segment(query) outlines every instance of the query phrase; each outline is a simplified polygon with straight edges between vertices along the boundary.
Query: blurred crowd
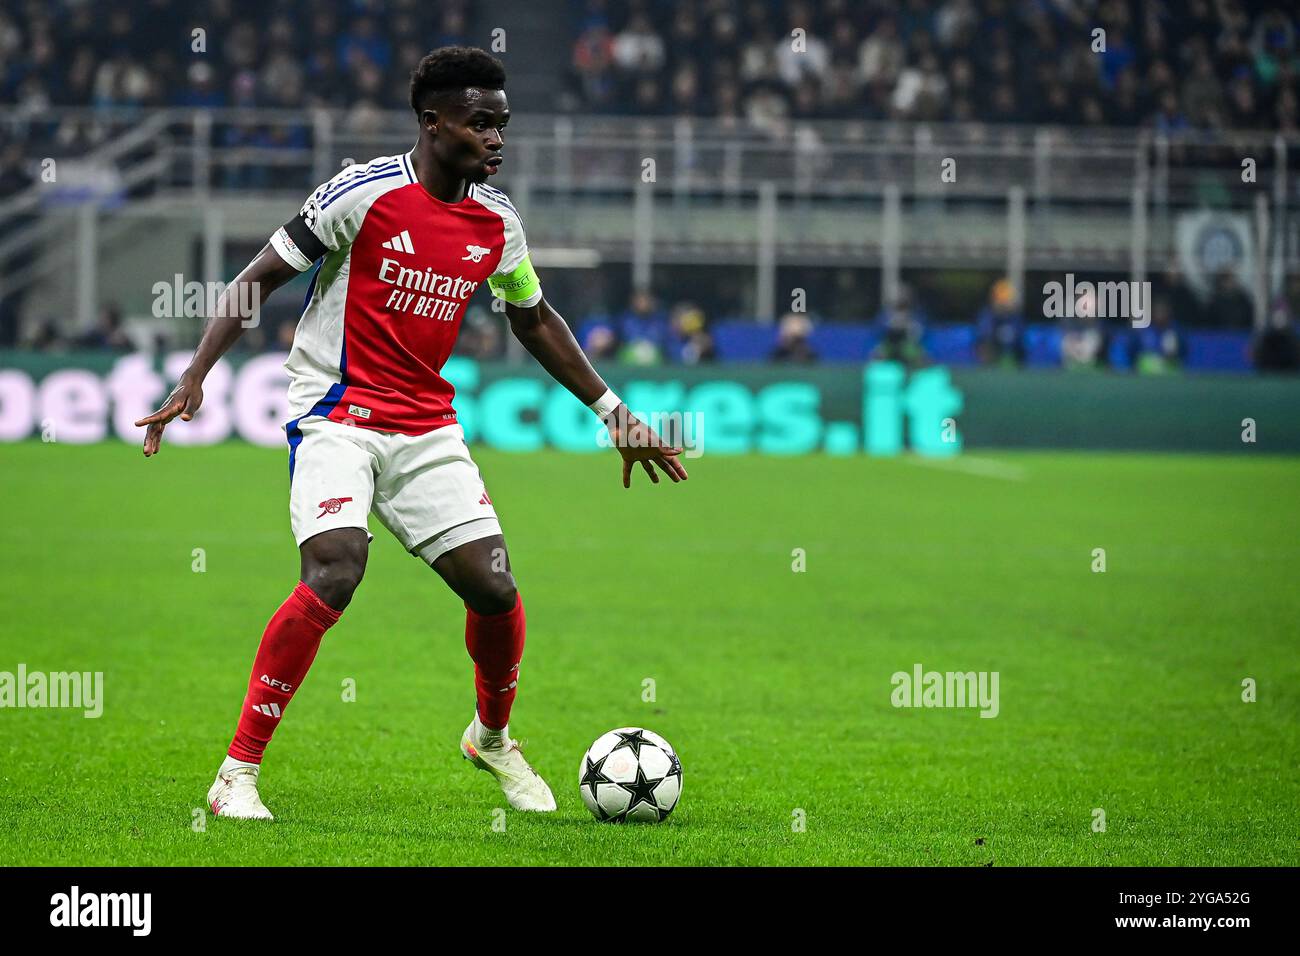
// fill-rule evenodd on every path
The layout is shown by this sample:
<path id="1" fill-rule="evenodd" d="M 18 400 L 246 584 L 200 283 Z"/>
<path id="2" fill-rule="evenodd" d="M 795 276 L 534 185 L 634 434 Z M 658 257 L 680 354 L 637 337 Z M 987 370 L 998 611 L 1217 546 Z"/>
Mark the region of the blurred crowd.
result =
<path id="1" fill-rule="evenodd" d="M 574 35 L 571 91 L 559 108 L 637 114 L 702 115 L 767 124 L 785 118 L 892 118 L 1159 126 L 1165 128 L 1296 128 L 1300 38 L 1294 6 L 1232 0 L 879 0 L 570 0 Z M 434 45 L 469 42 L 468 0 L 60 0 L 13 0 L 0 8 L 0 101 L 34 114 L 51 105 L 138 107 L 257 105 L 298 109 L 318 104 L 375 110 L 401 99 L 411 67 Z"/>
<path id="2" fill-rule="evenodd" d="M 92 0 L 12 0 L 0 7 L 0 100 L 35 114 L 50 105 L 140 108 L 170 106 L 263 106 L 299 109 L 318 105 L 389 109 L 404 100 L 411 69 L 428 50 L 439 45 L 468 42 L 467 0 L 125 0 L 109 3 Z"/>
<path id="3" fill-rule="evenodd" d="M 380 115 L 405 103 L 411 70 L 433 46 L 469 43 L 468 0 L 113 0 L 13 0 L 0 5 L 0 104 L 15 107 L 6 124 L 0 124 L 0 199 L 18 191 L 30 177 L 23 155 L 11 151 L 20 142 L 27 155 L 76 156 L 106 139 L 136 111 L 166 107 L 262 107 L 300 111 L 320 106 L 345 110 L 342 130 L 363 129 L 378 123 Z M 310 144 L 311 125 L 229 123 L 218 127 L 214 136 L 219 145 L 300 148 Z M 295 170 L 271 166 L 226 176 L 222 186 L 253 188 L 302 188 Z M 121 110 L 112 120 L 46 122 L 46 111 L 54 105 Z"/>
<path id="4" fill-rule="evenodd" d="M 1170 131 L 1227 127 L 1296 130 L 1300 35 L 1295 7 L 1237 0 L 966 0 L 567 0 L 573 39 L 570 84 L 554 109 L 647 115 L 697 115 L 778 132 L 790 118 L 968 120 L 1156 127 Z M 93 136 L 96 122 L 41 125 L 42 113 L 56 104 L 141 110 L 163 106 L 345 107 L 361 119 L 402 101 L 410 69 L 431 46 L 472 41 L 469 0 L 12 0 L 0 7 L 0 101 L 52 137 Z M 971 331 L 973 361 L 1019 365 L 1028 362 L 1042 318 L 1026 319 L 1020 297 L 1007 281 L 990 285 L 987 303 L 973 316 L 976 290 L 960 310 L 940 308 L 941 322 L 930 319 L 923 290 L 904 288 L 876 316 L 791 313 L 779 318 L 766 357 L 781 362 L 836 360 L 817 331 L 847 318 L 870 328 L 870 355 L 918 365 L 930 360 L 936 329 L 961 324 Z M 1208 328 L 1253 332 L 1254 300 L 1229 273 L 1198 293 L 1173 273 L 1162 278 L 1146 331 L 1089 315 L 1058 322 L 1053 347 L 1067 368 L 1103 367 L 1121 357 L 1135 369 L 1176 368 L 1186 359 L 1186 335 Z M 681 298 L 666 302 L 644 289 L 612 294 L 574 322 L 583 346 L 594 358 L 640 363 L 699 363 L 732 357 L 717 341 L 717 302 Z M 38 322 L 18 333 L 13 299 L 0 301 L 0 346 L 112 349 L 172 345 L 128 335 L 119 309 L 106 305 L 95 328 L 70 337 L 58 331 L 66 323 Z M 1257 338 L 1255 363 L 1290 362 L 1299 291 L 1294 280 L 1269 308 L 1272 331 Z M 483 359 L 504 355 L 509 337 L 499 315 L 477 306 L 467 314 L 459 349 Z M 0 123 L 0 200 L 31 183 L 34 142 L 11 141 Z M 311 134 L 308 126 L 260 129 L 233 125 L 217 130 L 224 146 Z M 249 349 L 284 348 L 291 342 L 294 316 L 286 314 L 246 337 Z M 270 178 L 225 185 L 301 188 L 292 169 L 267 165 L 238 175 Z M 563 46 L 544 55 L 563 63 Z M 875 300 L 857 293 L 841 301 Z"/>
<path id="5" fill-rule="evenodd" d="M 1142 310 L 1149 322 L 1137 329 L 1131 317 L 1107 316 L 1095 293 L 1080 295 L 1069 316 L 1056 320 L 1027 314 L 1021 296 L 1007 278 L 998 278 L 990 287 L 986 304 L 968 321 L 934 322 L 906 284 L 868 324 L 826 321 L 815 314 L 789 311 L 777 321 L 771 347 L 755 357 L 777 363 L 809 363 L 842 360 L 844 356 L 816 344 L 817 327 L 858 327 L 871 344 L 865 358 L 899 362 L 909 367 L 921 367 L 933 361 L 1019 368 L 1031 363 L 1031 339 L 1036 333 L 1051 362 L 1069 370 L 1101 369 L 1118 366 L 1147 374 L 1179 371 L 1187 358 L 1188 334 L 1208 332 L 1249 335 L 1249 360 L 1256 368 L 1280 371 L 1300 371 L 1300 308 L 1300 277 L 1291 277 L 1283 294 L 1272 301 L 1268 325 L 1263 331 L 1254 328 L 1254 301 L 1232 271 L 1217 274 L 1208 295 L 1198 295 L 1175 268 L 1170 270 Z M 708 363 L 719 359 L 710 321 L 699 306 L 686 300 L 665 308 L 649 290 L 636 290 L 622 313 L 583 322 L 578 329 L 583 348 L 595 360 L 613 360 L 636 365 Z M 969 350 L 953 349 L 935 359 L 925 344 L 931 331 L 971 344 Z"/>
<path id="6" fill-rule="evenodd" d="M 574 107 L 599 112 L 714 116 L 726 122 L 778 127 L 786 117 L 835 120 L 846 118 L 1024 122 L 1072 125 L 1154 126 L 1166 129 L 1265 128 L 1296 129 L 1300 49 L 1295 6 L 1219 0 L 707 0 L 688 4 L 659 0 L 585 0 L 576 19 L 572 63 Z"/>
<path id="7" fill-rule="evenodd" d="M 1189 335 L 1208 333 L 1246 343 L 1248 363 L 1259 370 L 1300 372 L 1300 276 L 1290 276 L 1282 293 L 1273 299 L 1265 329 L 1255 328 L 1253 299 L 1230 270 L 1218 274 L 1207 296 L 1197 294 L 1176 270 L 1170 270 L 1140 311 L 1150 321 L 1136 329 L 1132 317 L 1108 316 L 1097 292 L 1081 292 L 1067 316 L 1055 319 L 1028 312 L 1012 281 L 1000 277 L 990 285 L 986 302 L 974 316 L 937 323 L 906 284 L 869 322 L 832 321 L 816 313 L 788 312 L 767 328 L 749 321 L 715 322 L 698 303 L 683 299 L 668 305 L 648 289 L 634 289 L 624 309 L 576 320 L 574 331 L 584 351 L 594 362 L 611 361 L 637 366 L 706 364 L 736 358 L 798 365 L 861 359 L 896 361 L 912 368 L 938 363 L 1013 368 L 1052 365 L 1075 371 L 1121 368 L 1145 374 L 1177 372 L 1187 360 Z M 0 346 L 47 351 L 159 352 L 186 346 L 154 322 L 124 323 L 121 309 L 111 303 L 100 310 L 94 328 L 70 337 L 52 320 L 36 323 L 15 340 L 0 333 Z M 478 302 L 468 307 L 456 346 L 457 355 L 483 360 L 499 360 L 508 357 L 510 333 L 504 316 Z M 235 346 L 236 354 L 290 349 L 298 316 L 288 307 L 269 309 L 261 324 L 245 333 Z M 713 335 L 720 325 L 740 326 L 742 356 L 722 354 Z M 846 356 L 841 338 L 818 341 L 817 331 L 860 332 L 867 351 Z M 932 355 L 933 336 L 942 337 L 947 344 Z"/>

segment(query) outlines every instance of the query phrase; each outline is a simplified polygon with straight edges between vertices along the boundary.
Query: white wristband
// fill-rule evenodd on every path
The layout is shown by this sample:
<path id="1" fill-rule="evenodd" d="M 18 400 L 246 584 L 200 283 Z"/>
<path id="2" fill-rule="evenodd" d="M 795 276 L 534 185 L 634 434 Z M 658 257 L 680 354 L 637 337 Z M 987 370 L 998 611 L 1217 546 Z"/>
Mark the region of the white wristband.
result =
<path id="1" fill-rule="evenodd" d="M 621 400 L 611 389 L 607 389 L 601 396 L 588 406 L 599 418 L 603 420 L 621 404 Z"/>

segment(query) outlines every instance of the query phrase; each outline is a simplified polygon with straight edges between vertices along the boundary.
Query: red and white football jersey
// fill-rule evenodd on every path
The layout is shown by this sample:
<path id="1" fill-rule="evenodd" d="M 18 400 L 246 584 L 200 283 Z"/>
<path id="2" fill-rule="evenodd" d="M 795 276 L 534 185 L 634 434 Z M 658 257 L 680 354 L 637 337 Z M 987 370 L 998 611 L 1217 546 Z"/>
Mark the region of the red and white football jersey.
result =
<path id="1" fill-rule="evenodd" d="M 485 280 L 505 300 L 528 308 L 543 295 L 530 266 L 522 221 L 504 193 L 484 184 L 472 184 L 462 202 L 448 204 L 430 195 L 415 178 L 409 152 L 349 167 L 314 191 L 297 216 L 274 234 L 270 243 L 283 258 L 302 272 L 319 260 L 285 367 L 290 376 L 289 401 L 294 418 L 287 427 L 292 446 L 296 422 L 313 414 L 377 430 L 416 435 L 454 422 L 453 388 L 439 373 L 453 348 L 469 297 Z"/>

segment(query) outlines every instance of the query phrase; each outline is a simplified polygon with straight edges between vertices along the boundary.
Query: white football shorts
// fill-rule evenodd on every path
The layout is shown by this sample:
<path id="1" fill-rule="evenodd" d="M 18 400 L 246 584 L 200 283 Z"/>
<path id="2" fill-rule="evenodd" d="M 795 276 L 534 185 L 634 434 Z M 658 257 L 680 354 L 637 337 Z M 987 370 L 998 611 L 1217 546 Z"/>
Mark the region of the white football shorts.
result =
<path id="1" fill-rule="evenodd" d="M 298 545 L 324 531 L 354 527 L 367 530 L 367 514 L 372 512 L 408 551 L 430 562 L 458 545 L 502 532 L 478 469 L 471 457 L 460 424 L 447 425 L 414 437 L 341 424 L 318 416 L 299 420 L 290 427 L 290 512 L 293 534 Z"/>

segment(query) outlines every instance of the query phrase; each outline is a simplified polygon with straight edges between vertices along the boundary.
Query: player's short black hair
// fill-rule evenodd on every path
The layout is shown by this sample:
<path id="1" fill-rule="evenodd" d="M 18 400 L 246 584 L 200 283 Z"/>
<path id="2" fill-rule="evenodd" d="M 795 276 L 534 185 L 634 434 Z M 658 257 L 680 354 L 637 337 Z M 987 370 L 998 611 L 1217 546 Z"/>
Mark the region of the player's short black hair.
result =
<path id="1" fill-rule="evenodd" d="M 429 102 L 434 96 L 471 87 L 487 89 L 504 89 L 506 80 L 505 68 L 501 61 L 481 48 L 460 46 L 450 46 L 437 49 L 424 56 L 411 74 L 410 103 L 417 115 L 429 107 Z"/>

